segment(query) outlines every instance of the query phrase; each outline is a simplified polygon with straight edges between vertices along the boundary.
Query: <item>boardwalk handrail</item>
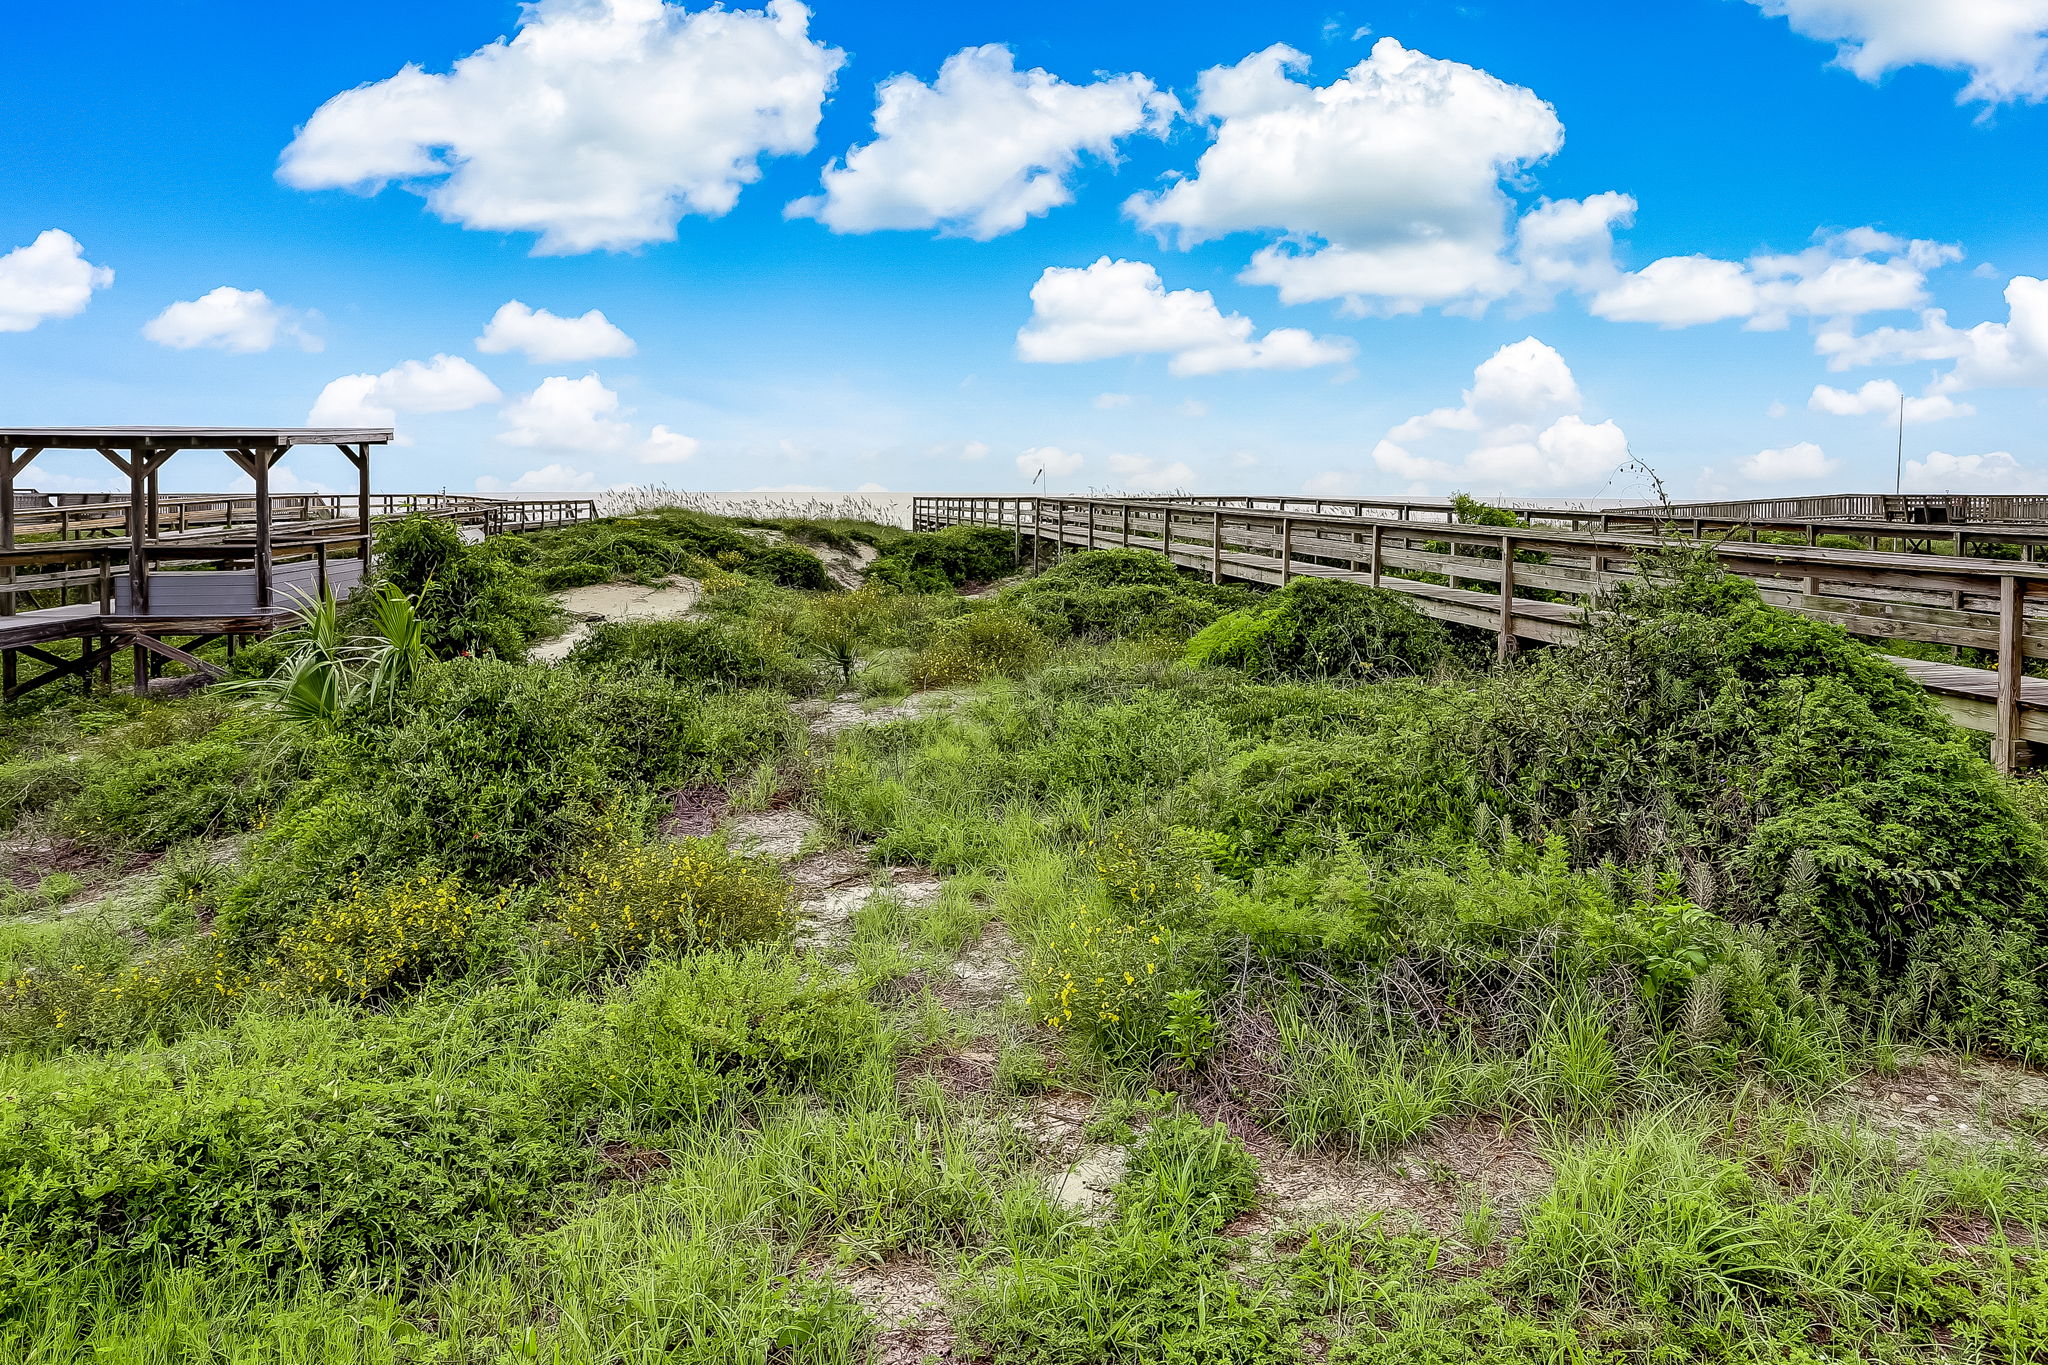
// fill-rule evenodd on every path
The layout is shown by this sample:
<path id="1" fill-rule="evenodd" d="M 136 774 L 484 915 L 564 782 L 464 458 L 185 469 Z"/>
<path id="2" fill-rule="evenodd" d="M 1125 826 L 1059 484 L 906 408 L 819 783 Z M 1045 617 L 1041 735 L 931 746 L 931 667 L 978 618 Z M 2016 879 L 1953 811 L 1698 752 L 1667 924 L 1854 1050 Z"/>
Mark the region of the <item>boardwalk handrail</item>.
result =
<path id="1" fill-rule="evenodd" d="M 1584 606 L 1596 595 L 1637 577 L 1636 557 L 1673 541 L 1668 534 L 1521 524 L 1505 527 L 1332 511 L 1293 510 L 1283 498 L 1279 510 L 1242 505 L 1255 499 L 957 496 L 917 498 L 912 522 L 919 530 L 966 523 L 1011 529 L 1036 566 L 1043 544 L 1084 548 L 1130 545 L 1157 551 L 1210 577 L 1279 585 L 1302 573 L 1341 578 L 1403 592 L 1431 616 L 1494 631 L 1503 657 L 1522 640 L 1569 644 L 1582 632 Z M 2016 764 L 2022 732 L 2022 659 L 2048 657 L 2048 614 L 2034 611 L 2048 600 L 2048 563 L 1943 554 L 1788 545 L 1681 535 L 1675 539 L 1712 548 L 1729 570 L 1752 581 L 1767 601 L 1865 637 L 1985 650 L 1999 658 L 1990 703 L 1995 758 L 2006 768 Z M 1960 718 L 1975 714 L 1950 677 L 1945 707 Z M 1943 683 L 1924 675 L 1919 679 L 1942 694 Z M 2048 727 L 2026 729 L 2048 739 Z"/>
<path id="2" fill-rule="evenodd" d="M 267 498 L 219 495 L 149 500 L 140 505 L 141 520 L 129 525 L 131 502 L 26 509 L 9 529 L 21 532 L 13 548 L 0 548 L 0 697 L 11 699 L 60 676 L 85 678 L 89 664 L 104 667 L 109 653 L 97 636 L 121 632 L 137 651 L 137 686 L 147 683 L 145 654 L 199 667 L 165 638 L 176 633 L 207 639 L 261 633 L 291 616 L 278 594 L 343 593 L 362 580 L 369 568 L 371 534 L 378 523 L 414 514 L 474 527 L 486 536 L 567 525 L 598 517 L 594 499 L 500 498 L 437 494 L 328 495 L 288 494 Z M 50 655 L 42 646 L 61 639 L 87 640 L 77 660 Z M 43 663 L 46 674 L 18 682 L 20 657 Z M 282 506 L 297 511 L 296 517 L 278 515 Z"/>

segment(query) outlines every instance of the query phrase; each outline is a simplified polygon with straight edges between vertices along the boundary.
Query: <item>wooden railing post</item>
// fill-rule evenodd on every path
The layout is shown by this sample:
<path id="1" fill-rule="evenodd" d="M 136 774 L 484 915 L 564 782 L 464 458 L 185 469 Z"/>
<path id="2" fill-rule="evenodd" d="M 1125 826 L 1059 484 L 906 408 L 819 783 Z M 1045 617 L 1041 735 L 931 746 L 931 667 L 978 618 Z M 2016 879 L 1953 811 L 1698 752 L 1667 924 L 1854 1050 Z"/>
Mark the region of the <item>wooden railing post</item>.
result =
<path id="1" fill-rule="evenodd" d="M 1993 761 L 1999 772 L 2012 773 L 2018 769 L 2020 704 L 2023 672 L 2022 641 L 2024 597 L 2018 577 L 2007 575 L 2000 578 L 1999 640 L 1994 738 L 1992 748 Z"/>
<path id="2" fill-rule="evenodd" d="M 1513 538 L 1504 533 L 1500 538 L 1501 570 L 1499 589 L 1499 633 L 1497 641 L 1497 659 L 1503 662 L 1513 656 L 1517 648 L 1514 614 L 1514 573 Z"/>
<path id="3" fill-rule="evenodd" d="M 1291 581 L 1292 571 L 1293 518 L 1282 515 L 1281 524 L 1280 555 L 1281 583 L 1284 588 Z"/>
<path id="4" fill-rule="evenodd" d="M 1211 566 L 1211 584 L 1221 584 L 1222 580 L 1221 562 L 1222 558 L 1222 517 L 1220 508 L 1212 512 Z"/>
<path id="5" fill-rule="evenodd" d="M 1381 574 L 1382 540 L 1383 528 L 1376 519 L 1371 529 L 1369 577 L 1369 585 L 1376 588 L 1380 586 Z"/>

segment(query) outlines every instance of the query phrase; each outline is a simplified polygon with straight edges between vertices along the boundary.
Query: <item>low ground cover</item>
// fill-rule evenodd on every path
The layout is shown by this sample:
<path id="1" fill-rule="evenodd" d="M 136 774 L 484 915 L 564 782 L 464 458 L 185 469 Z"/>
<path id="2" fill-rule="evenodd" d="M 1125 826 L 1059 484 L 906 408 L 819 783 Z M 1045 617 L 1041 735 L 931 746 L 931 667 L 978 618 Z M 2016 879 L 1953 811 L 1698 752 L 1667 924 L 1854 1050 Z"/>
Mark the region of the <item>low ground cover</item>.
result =
<path id="1" fill-rule="evenodd" d="M 1276 593 L 1209 587 L 1134 551 L 1079 553 L 1019 580 L 1010 532 L 892 533 L 671 512 L 469 548 L 417 527 L 398 534 L 388 580 L 421 621 L 420 658 L 312 713 L 264 689 L 42 705 L 0 730 L 0 855 L 12 885 L 0 938 L 0 1354 L 12 1361 L 570 1362 L 2033 1361 L 2048 1355 L 2048 1095 L 2042 806 L 1860 644 L 1778 611 L 1682 554 L 1603 607 L 1587 645 L 1503 664 L 1388 593 L 1303 579 Z M 685 574 L 706 587 L 691 618 L 596 629 L 558 665 L 522 662 L 555 584 Z M 864 587 L 828 590 L 792 557 L 840 538 L 879 552 Z M 340 613 L 336 648 L 373 634 L 362 598 Z M 283 639 L 245 665 L 259 677 L 302 645 Z"/>

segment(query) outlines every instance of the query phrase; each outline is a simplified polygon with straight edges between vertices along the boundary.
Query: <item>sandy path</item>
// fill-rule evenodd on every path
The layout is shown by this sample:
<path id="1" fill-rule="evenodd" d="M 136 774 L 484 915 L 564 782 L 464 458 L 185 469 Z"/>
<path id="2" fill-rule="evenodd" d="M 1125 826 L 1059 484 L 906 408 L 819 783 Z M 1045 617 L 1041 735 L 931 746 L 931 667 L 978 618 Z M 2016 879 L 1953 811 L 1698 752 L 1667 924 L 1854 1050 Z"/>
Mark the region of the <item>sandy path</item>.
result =
<path id="1" fill-rule="evenodd" d="M 654 588 L 632 583 L 603 584 L 566 590 L 553 595 L 557 603 L 577 621 L 564 634 L 533 644 L 528 651 L 528 660 L 553 664 L 566 657 L 597 623 L 605 621 L 643 621 L 675 619 L 689 615 L 703 594 L 699 581 L 674 574 Z"/>

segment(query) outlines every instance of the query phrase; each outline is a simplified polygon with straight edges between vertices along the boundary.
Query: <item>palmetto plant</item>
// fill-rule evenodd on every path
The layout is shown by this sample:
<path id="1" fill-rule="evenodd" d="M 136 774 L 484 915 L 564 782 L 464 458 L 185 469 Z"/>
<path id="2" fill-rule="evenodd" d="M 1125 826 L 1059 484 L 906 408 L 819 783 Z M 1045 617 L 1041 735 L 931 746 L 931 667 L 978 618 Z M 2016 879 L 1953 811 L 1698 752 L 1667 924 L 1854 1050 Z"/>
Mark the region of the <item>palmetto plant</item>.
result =
<path id="1" fill-rule="evenodd" d="M 225 684 L 224 688 L 273 708 L 291 723 L 317 727 L 331 727 L 343 712 L 356 705 L 389 705 L 428 656 L 414 600 L 388 582 L 378 588 L 369 610 L 370 633 L 354 639 L 344 638 L 338 604 L 330 592 L 306 601 L 300 612 L 306 640 L 273 675 Z"/>

